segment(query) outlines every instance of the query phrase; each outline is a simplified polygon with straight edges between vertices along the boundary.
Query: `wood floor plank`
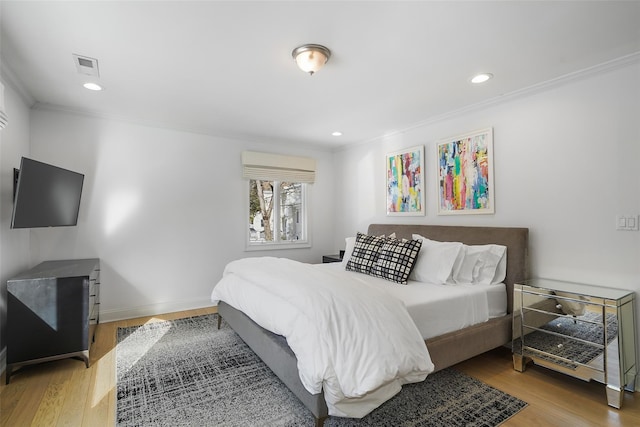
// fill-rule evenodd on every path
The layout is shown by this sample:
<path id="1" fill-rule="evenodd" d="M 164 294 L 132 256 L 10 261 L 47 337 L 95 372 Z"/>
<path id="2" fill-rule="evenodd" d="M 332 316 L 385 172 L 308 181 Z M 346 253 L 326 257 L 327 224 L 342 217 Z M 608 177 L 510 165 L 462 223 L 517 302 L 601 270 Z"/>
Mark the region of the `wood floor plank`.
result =
<path id="1" fill-rule="evenodd" d="M 6 373 L 4 373 L 0 379 L 1 383 L 0 388 L 0 426 L 9 425 L 8 421 L 11 417 L 15 408 L 22 398 L 26 390 L 26 383 L 24 382 L 13 383 L 10 387 L 6 385 Z"/>
<path id="2" fill-rule="evenodd" d="M 55 362 L 55 368 L 50 376 L 50 380 L 42 397 L 40 403 L 32 421 L 31 425 L 46 427 L 56 425 L 64 404 L 64 402 L 71 388 L 76 386 L 71 384 L 72 376 L 75 368 L 82 363 L 77 360 L 68 359 Z M 86 369 L 83 362 L 82 369 Z"/>
<path id="3" fill-rule="evenodd" d="M 100 324 L 97 329 L 96 340 L 92 347 L 90 368 L 86 369 L 82 362 L 75 360 L 64 360 L 26 367 L 17 372 L 8 386 L 0 385 L 0 426 L 19 426 L 40 425 L 77 426 L 115 426 L 116 399 L 115 386 L 115 353 L 117 328 L 140 325 L 151 322 L 201 315 L 216 312 L 213 308 L 200 309 Z M 557 426 L 609 426 L 613 427 L 640 426 L 640 393 L 625 393 L 622 410 L 617 410 L 607 405 L 604 385 L 594 382 L 588 383 L 536 366 L 530 366 L 522 373 L 513 370 L 510 349 L 500 348 L 458 364 L 455 368 L 507 393 L 526 401 L 528 406 L 503 424 L 504 427 Z"/>
<path id="4" fill-rule="evenodd" d="M 508 393 L 529 403 L 528 407 L 503 424 L 506 427 L 525 425 L 564 426 L 623 426 L 640 425 L 640 393 L 625 393 L 624 407 L 620 410 L 608 406 L 604 385 L 594 382 L 586 382 L 540 367 L 530 365 L 523 374 L 512 369 L 511 356 L 509 349 L 497 349 L 493 351 L 461 363 L 456 368 L 498 389 Z"/>
<path id="5" fill-rule="evenodd" d="M 49 372 L 50 367 L 57 364 L 57 362 L 49 362 L 49 363 L 41 365 L 28 366 L 21 368 L 13 373 L 11 377 L 11 383 L 4 388 L 0 397 L 0 401 L 4 402 L 4 396 L 7 391 L 16 386 L 24 388 L 24 391 L 20 397 L 20 399 L 16 401 L 10 416 L 6 419 L 6 426 L 30 426 L 39 408 L 52 376 L 54 372 Z M 43 365 L 47 366 L 43 368 Z"/>
<path id="6" fill-rule="evenodd" d="M 117 322 L 112 322 L 99 325 L 92 351 L 95 358 L 91 363 L 92 369 L 90 381 L 88 397 L 85 404 L 84 412 L 83 425 L 91 426 L 94 425 L 114 425 L 114 416 L 110 402 L 110 395 L 115 395 L 115 350 Z"/>
<path id="7" fill-rule="evenodd" d="M 84 365 L 75 369 L 72 373 L 71 380 L 71 386 L 66 394 L 58 420 L 56 425 L 62 427 L 70 427 L 81 426 L 83 421 L 85 404 L 88 399 L 91 375 L 91 368 L 87 369 Z"/>

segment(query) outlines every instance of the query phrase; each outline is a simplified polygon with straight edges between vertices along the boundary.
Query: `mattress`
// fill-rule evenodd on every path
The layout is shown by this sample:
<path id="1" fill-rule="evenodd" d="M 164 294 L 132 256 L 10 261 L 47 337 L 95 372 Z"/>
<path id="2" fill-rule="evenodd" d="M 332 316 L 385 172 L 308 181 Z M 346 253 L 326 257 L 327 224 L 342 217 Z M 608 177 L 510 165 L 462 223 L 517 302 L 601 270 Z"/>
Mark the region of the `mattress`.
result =
<path id="1" fill-rule="evenodd" d="M 380 289 L 403 302 L 424 340 L 477 324 L 485 322 L 490 319 L 507 315 L 507 299 L 506 288 L 505 284 L 481 285 L 440 285 L 411 281 L 404 285 L 397 284 L 386 280 L 355 272 L 345 271 L 341 263 L 325 263 L 320 267 L 338 271 L 342 270 L 341 274 L 349 275 L 369 285 Z"/>

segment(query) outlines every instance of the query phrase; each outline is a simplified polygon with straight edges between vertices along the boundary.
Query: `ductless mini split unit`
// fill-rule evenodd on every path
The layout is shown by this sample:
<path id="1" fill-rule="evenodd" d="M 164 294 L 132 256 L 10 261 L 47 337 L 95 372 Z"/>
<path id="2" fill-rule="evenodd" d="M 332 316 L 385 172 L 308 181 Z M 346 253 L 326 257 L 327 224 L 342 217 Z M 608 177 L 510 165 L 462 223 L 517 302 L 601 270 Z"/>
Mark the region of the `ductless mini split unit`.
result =
<path id="1" fill-rule="evenodd" d="M 0 83 L 0 129 L 4 129 L 7 125 L 8 123 L 8 118 L 5 112 L 4 93 L 4 87 L 2 83 Z"/>

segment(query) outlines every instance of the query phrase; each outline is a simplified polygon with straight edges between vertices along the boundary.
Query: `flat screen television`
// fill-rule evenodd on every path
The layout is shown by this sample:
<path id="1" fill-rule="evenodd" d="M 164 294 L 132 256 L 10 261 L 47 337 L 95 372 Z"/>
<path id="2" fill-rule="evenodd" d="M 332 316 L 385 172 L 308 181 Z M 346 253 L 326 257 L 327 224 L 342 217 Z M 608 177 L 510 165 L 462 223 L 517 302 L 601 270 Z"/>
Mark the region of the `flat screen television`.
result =
<path id="1" fill-rule="evenodd" d="M 15 189 L 11 228 L 27 228 L 73 226 L 77 224 L 84 175 L 79 173 L 23 157 L 22 158 Z"/>

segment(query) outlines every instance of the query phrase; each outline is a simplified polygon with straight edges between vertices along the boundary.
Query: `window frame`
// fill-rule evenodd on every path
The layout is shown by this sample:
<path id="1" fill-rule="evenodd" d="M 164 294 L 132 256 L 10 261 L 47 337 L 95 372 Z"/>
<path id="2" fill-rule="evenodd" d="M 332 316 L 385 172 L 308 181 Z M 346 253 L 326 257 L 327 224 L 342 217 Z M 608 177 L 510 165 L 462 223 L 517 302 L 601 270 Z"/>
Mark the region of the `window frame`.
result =
<path id="1" fill-rule="evenodd" d="M 246 230 L 245 247 L 245 251 L 281 250 L 286 249 L 302 249 L 311 247 L 311 240 L 309 223 L 310 217 L 310 194 L 309 183 L 301 182 L 295 182 L 301 185 L 301 213 L 303 222 L 302 227 L 305 238 L 297 241 L 284 241 L 280 240 L 281 230 L 280 196 L 279 185 L 283 180 L 267 179 L 262 180 L 274 182 L 274 187 L 278 188 L 277 195 L 274 190 L 274 201 L 273 214 L 277 213 L 277 218 L 273 218 L 274 225 L 278 228 L 274 232 L 274 242 L 251 242 L 251 235 L 249 227 L 244 226 Z M 250 183 L 254 178 L 245 181 L 245 214 L 249 215 L 250 205 Z"/>

